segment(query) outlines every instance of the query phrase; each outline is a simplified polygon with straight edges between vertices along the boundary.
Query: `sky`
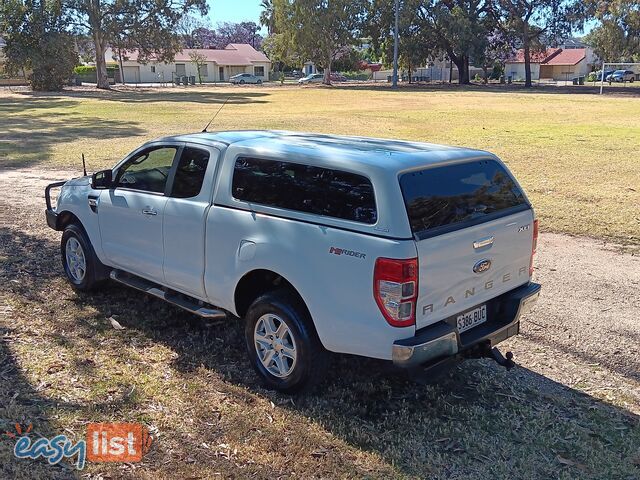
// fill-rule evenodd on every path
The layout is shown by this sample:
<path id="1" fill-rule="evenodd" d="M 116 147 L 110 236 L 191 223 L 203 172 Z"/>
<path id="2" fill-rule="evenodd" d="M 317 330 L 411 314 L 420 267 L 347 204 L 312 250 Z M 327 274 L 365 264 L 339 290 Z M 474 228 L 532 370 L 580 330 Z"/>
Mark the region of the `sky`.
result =
<path id="1" fill-rule="evenodd" d="M 214 27 L 221 22 L 231 22 L 252 21 L 259 24 L 259 18 L 261 11 L 260 4 L 260 0 L 208 0 L 209 8 L 208 20 Z M 588 33 L 593 27 L 596 22 L 587 22 L 583 32 L 574 32 L 578 35 L 582 35 Z M 263 26 L 261 33 L 265 36 L 266 30 Z"/>
<path id="2" fill-rule="evenodd" d="M 260 0 L 208 0 L 209 8 L 208 18 L 214 26 L 220 22 L 231 22 L 252 21 L 259 24 L 259 18 L 261 11 L 260 4 Z"/>

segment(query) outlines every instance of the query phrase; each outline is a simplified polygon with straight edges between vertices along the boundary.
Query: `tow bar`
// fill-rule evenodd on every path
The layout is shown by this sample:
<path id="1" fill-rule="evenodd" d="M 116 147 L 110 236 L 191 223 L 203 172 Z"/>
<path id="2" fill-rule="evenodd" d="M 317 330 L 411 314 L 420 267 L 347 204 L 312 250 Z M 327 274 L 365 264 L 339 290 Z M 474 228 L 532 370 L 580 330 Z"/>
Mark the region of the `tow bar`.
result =
<path id="1" fill-rule="evenodd" d="M 466 354 L 466 358 L 489 358 L 494 360 L 495 362 L 509 370 L 513 368 L 516 364 L 513 360 L 514 355 L 509 350 L 504 356 L 496 346 L 492 348 L 489 342 L 487 342 L 477 346 L 476 348 Z"/>
<path id="2" fill-rule="evenodd" d="M 490 352 L 487 356 L 493 359 L 500 365 L 504 367 L 508 370 L 512 368 L 516 365 L 513 359 L 513 354 L 510 350 L 506 352 L 506 358 L 502 354 L 497 347 L 493 347 Z"/>

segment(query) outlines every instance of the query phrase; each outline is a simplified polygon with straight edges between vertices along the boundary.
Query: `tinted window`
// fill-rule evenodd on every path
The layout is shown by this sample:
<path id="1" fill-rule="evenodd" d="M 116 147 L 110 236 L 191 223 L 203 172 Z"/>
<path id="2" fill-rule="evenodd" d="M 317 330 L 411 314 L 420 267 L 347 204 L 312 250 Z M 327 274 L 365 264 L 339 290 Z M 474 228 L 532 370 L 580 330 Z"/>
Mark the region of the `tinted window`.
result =
<path id="1" fill-rule="evenodd" d="M 138 154 L 121 167 L 118 173 L 118 177 L 117 186 L 158 193 L 163 193 L 177 148 L 175 147 L 156 147 L 158 148 L 149 149 Z"/>
<path id="2" fill-rule="evenodd" d="M 183 149 L 178 165 L 172 189 L 172 196 L 179 198 L 188 198 L 197 196 L 201 190 L 206 170 L 209 160 L 209 152 L 207 151 L 189 147 Z"/>
<path id="3" fill-rule="evenodd" d="M 400 178 L 400 184 L 408 213 L 412 231 L 417 233 L 466 222 L 477 223 L 488 220 L 509 212 L 528 208 L 523 194 L 500 164 L 492 160 L 484 160 L 433 168 L 404 174 Z"/>
<path id="4" fill-rule="evenodd" d="M 238 158 L 235 165 L 232 188 L 234 198 L 250 202 L 325 216 L 372 224 L 376 222 L 377 215 L 372 183 L 363 176 L 346 172 L 299 164 L 251 158 Z"/>

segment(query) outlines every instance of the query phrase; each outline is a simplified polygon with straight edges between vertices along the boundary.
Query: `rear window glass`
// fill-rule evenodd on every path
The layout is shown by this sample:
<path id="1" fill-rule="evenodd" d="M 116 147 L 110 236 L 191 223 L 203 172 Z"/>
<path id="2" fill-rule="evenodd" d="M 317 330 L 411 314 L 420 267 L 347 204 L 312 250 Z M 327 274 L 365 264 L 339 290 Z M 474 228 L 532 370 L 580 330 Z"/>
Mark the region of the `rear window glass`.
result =
<path id="1" fill-rule="evenodd" d="M 376 223 L 377 215 L 372 183 L 364 176 L 348 172 L 288 162 L 242 157 L 236 160 L 232 186 L 233 197 L 239 200 L 308 213 L 370 224 Z"/>
<path id="2" fill-rule="evenodd" d="M 400 184 L 407 210 L 411 227 L 414 234 L 442 233 L 463 226 L 481 223 L 506 214 L 529 208 L 523 193 L 499 163 L 493 160 L 482 160 L 421 170 L 400 175 Z"/>

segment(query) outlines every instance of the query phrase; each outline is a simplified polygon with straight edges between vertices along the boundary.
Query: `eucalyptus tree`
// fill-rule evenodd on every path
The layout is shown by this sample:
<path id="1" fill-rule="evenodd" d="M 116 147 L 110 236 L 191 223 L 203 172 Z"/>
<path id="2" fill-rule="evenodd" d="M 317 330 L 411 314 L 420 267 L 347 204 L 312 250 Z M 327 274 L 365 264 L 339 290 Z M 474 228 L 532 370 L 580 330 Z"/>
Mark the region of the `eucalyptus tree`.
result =
<path id="1" fill-rule="evenodd" d="M 324 71 L 323 83 L 330 84 L 330 74 L 333 62 L 344 52 L 346 48 L 357 43 L 366 10 L 366 0 L 273 0 L 276 36 L 268 45 L 269 51 L 278 52 L 281 58 L 295 59 L 300 62 L 312 61 Z"/>
<path id="2" fill-rule="evenodd" d="M 65 4 L 71 13 L 73 26 L 77 32 L 91 37 L 95 47 L 97 74 L 97 88 L 109 89 L 106 67 L 105 52 L 112 42 L 117 41 L 137 51 L 137 57 L 140 62 L 145 62 L 153 58 L 159 61 L 171 61 L 176 53 L 182 49 L 182 43 L 177 32 L 182 16 L 192 13 L 207 14 L 208 8 L 206 0 L 65 0 Z"/>
<path id="3" fill-rule="evenodd" d="M 5 40 L 4 53 L 6 57 L 6 68 L 10 74 L 16 74 L 20 71 L 29 71 L 28 79 L 33 89 L 54 91 L 61 90 L 73 73 L 73 68 L 78 64 L 78 55 L 75 49 L 73 36 L 67 31 L 68 13 L 61 3 L 44 0 L 3 0 L 0 4 L 0 32 Z"/>
<path id="4" fill-rule="evenodd" d="M 586 0 L 584 4 L 585 8 L 584 13 L 585 18 L 596 18 L 600 23 L 587 34 L 584 40 L 593 47 L 596 54 L 604 61 L 640 62 L 640 0 Z"/>
<path id="5" fill-rule="evenodd" d="M 581 22 L 574 9 L 575 5 L 565 0 L 497 0 L 500 9 L 499 16 L 506 32 L 516 38 L 523 51 L 525 70 L 525 86 L 530 88 L 532 84 L 531 65 L 531 57 L 532 53 L 545 47 L 548 42 L 553 43 L 568 36 L 571 32 L 574 26 Z"/>

